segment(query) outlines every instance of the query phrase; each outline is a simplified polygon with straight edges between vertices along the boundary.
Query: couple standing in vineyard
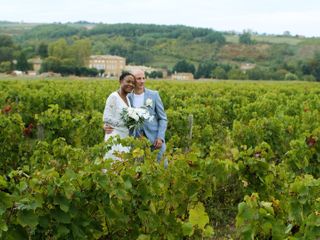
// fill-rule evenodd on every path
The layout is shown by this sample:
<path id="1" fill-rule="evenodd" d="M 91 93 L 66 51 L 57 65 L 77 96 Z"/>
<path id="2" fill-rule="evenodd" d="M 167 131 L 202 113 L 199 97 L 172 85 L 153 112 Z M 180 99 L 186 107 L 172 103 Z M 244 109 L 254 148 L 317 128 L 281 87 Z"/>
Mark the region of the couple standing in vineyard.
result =
<path id="1" fill-rule="evenodd" d="M 137 137 L 145 137 L 152 143 L 151 150 L 160 149 L 156 159 L 159 163 L 166 148 L 165 139 L 165 133 L 167 126 L 167 118 L 162 101 L 158 92 L 145 88 L 145 82 L 146 80 L 144 71 L 140 70 L 137 70 L 132 73 L 126 72 L 122 73 L 119 80 L 120 84 L 119 90 L 110 94 L 106 101 L 103 117 L 105 136 L 105 141 L 112 137 L 117 136 L 124 138 L 130 135 Z M 111 150 L 106 153 L 105 158 L 118 159 L 118 158 L 114 156 L 114 152 L 128 152 L 129 148 L 125 147 L 120 144 L 116 144 L 112 146 Z"/>

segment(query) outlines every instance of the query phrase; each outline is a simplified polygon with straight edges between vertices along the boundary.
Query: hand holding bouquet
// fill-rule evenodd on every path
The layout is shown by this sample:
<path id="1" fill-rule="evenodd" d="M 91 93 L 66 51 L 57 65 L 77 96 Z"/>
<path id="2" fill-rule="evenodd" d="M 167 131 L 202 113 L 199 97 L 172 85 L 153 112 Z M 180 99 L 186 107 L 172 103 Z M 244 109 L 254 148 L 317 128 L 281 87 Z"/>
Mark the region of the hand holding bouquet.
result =
<path id="1" fill-rule="evenodd" d="M 129 108 L 124 108 L 121 113 L 122 120 L 123 120 L 125 124 L 129 129 L 130 130 L 136 131 L 141 128 L 146 120 L 151 121 L 152 121 L 153 117 L 151 116 L 146 108 L 142 107 L 143 108 L 139 108 L 127 107 Z"/>

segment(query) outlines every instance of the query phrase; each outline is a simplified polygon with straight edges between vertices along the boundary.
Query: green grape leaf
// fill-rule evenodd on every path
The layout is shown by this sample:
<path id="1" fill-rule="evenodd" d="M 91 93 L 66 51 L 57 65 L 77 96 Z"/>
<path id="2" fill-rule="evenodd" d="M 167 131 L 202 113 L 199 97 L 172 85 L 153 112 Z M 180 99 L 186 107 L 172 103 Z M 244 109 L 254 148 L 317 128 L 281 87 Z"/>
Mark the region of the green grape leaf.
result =
<path id="1" fill-rule="evenodd" d="M 38 220 L 38 216 L 33 212 L 35 211 L 29 210 L 24 210 L 19 212 L 18 212 L 17 216 L 17 220 L 20 225 L 24 227 L 29 226 L 33 228 L 37 226 L 39 222 Z"/>
<path id="2" fill-rule="evenodd" d="M 191 235 L 195 232 L 194 231 L 192 223 L 188 222 L 187 223 L 183 223 L 182 226 L 182 231 L 184 236 L 193 236 Z"/>
<path id="3" fill-rule="evenodd" d="M 209 223 L 209 218 L 202 203 L 200 201 L 195 207 L 189 210 L 189 220 L 192 225 L 195 226 L 197 225 L 200 229 L 204 230 L 205 225 Z"/>

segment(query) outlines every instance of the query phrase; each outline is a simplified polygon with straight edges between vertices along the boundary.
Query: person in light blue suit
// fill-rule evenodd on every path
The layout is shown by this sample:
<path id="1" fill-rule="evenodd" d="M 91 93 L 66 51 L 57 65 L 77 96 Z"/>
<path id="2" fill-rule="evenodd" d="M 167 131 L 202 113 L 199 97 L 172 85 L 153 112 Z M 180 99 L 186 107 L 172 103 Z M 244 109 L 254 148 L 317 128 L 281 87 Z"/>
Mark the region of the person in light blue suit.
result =
<path id="1" fill-rule="evenodd" d="M 167 127 L 167 116 L 164 110 L 164 107 L 158 91 L 147 89 L 144 85 L 146 80 L 144 71 L 140 70 L 136 70 L 131 73 L 135 76 L 135 87 L 133 92 L 128 94 L 128 98 L 130 102 L 132 107 L 147 107 L 150 114 L 153 118 L 152 121 L 145 121 L 143 126 L 138 133 L 138 134 L 146 137 L 152 144 L 152 150 L 159 149 L 160 150 L 157 156 L 157 161 L 160 162 L 164 153 L 166 148 L 165 139 L 165 134 Z M 164 166 L 167 167 L 167 159 L 165 158 Z"/>

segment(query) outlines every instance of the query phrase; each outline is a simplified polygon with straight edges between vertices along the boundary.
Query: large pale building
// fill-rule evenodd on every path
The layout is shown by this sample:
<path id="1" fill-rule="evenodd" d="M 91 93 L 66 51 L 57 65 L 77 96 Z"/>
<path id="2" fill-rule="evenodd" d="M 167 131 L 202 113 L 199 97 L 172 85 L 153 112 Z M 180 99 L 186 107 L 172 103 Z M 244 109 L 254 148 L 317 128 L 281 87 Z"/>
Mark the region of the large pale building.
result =
<path id="1" fill-rule="evenodd" d="M 125 58 L 119 56 L 107 55 L 91 55 L 89 59 L 89 68 L 95 68 L 99 70 L 104 70 L 104 75 L 108 77 L 119 77 L 124 69 L 125 68 L 126 60 Z"/>

